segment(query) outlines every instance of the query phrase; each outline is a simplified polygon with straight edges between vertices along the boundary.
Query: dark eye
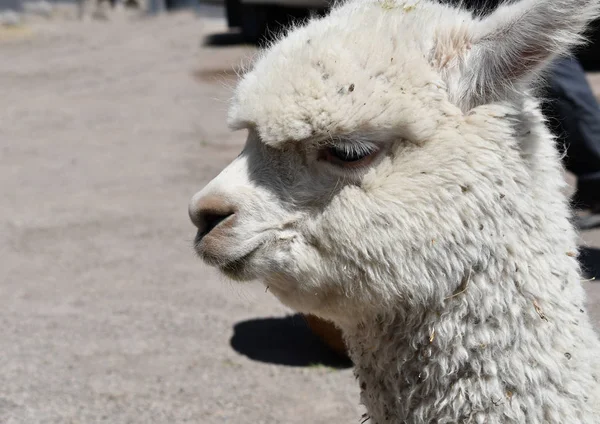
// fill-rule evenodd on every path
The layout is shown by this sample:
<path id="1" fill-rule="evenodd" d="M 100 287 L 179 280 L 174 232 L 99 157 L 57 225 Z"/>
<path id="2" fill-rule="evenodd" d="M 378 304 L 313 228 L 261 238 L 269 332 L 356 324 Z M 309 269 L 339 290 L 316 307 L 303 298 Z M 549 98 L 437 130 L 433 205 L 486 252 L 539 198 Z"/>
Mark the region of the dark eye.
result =
<path id="1" fill-rule="evenodd" d="M 370 146 L 360 145 L 337 145 L 324 148 L 321 152 L 320 157 L 321 159 L 339 166 L 345 167 L 347 168 L 364 166 L 372 160 L 377 152 L 376 148 Z"/>
<path id="2" fill-rule="evenodd" d="M 327 152 L 330 156 L 335 158 L 344 162 L 355 162 L 360 160 L 372 153 L 369 151 L 358 151 L 354 149 L 349 149 L 337 147 L 329 147 Z"/>

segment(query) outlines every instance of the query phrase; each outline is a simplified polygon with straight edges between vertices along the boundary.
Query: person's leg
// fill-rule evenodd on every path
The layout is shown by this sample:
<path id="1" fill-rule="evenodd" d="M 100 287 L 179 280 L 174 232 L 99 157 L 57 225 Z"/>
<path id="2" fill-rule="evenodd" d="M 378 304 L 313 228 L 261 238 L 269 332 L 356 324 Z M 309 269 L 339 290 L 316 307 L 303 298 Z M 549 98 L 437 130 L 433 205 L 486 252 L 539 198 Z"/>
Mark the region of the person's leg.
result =
<path id="1" fill-rule="evenodd" d="M 586 78 L 584 70 L 575 58 L 568 57 L 558 60 L 554 65 L 548 79 L 547 101 L 544 106 L 545 112 L 549 119 L 549 124 L 558 136 L 559 140 L 566 148 L 565 164 L 568 170 L 577 176 L 577 203 L 584 208 L 600 208 L 600 108 Z"/>

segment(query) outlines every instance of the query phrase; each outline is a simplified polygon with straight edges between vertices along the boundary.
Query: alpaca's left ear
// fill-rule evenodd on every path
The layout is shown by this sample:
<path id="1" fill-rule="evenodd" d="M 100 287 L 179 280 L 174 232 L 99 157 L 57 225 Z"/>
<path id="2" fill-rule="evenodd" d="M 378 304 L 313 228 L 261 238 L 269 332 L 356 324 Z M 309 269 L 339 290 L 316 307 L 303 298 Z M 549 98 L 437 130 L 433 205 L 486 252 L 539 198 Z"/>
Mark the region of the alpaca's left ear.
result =
<path id="1" fill-rule="evenodd" d="M 470 49 L 463 63 L 462 84 L 463 89 L 461 103 L 468 107 L 472 107 L 506 97 L 513 88 L 531 80 L 558 55 L 566 53 L 571 47 L 584 41 L 581 35 L 588 23 L 600 15 L 600 0 L 522 0 L 517 2 L 502 5 L 488 17 L 476 22 L 469 32 Z"/>

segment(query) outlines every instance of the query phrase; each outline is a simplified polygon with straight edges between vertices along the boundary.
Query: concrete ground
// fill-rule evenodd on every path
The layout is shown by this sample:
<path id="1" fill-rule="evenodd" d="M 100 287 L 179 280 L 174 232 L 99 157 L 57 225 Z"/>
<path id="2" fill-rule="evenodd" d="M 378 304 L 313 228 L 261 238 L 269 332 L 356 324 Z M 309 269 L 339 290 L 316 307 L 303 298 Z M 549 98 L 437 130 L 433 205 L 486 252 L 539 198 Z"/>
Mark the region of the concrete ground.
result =
<path id="1" fill-rule="evenodd" d="M 243 142 L 242 134 L 230 133 L 225 126 L 226 101 L 235 78 L 231 68 L 254 52 L 246 47 L 203 47 L 203 37 L 226 30 L 221 9 L 204 8 L 201 17 L 185 12 L 153 19 L 109 22 L 40 21 L 25 29 L 0 30 L 0 423 L 240 423 L 358 423 L 362 410 L 358 403 L 358 391 L 350 369 L 319 344 L 300 320 L 257 285 L 231 284 L 200 263 L 191 251 L 193 229 L 187 218 L 187 199 L 238 154 Z M 600 235 L 598 231 L 584 234 L 586 260 L 593 266 L 600 264 Z M 586 282 L 595 319 L 600 324 L 600 283 Z"/>

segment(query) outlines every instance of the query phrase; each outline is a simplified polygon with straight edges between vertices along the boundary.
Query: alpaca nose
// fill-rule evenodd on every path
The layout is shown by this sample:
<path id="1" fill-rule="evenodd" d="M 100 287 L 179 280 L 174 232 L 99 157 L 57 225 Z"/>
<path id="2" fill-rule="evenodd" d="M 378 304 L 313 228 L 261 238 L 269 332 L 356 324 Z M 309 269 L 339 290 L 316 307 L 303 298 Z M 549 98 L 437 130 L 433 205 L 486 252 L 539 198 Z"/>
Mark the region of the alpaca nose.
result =
<path id="1" fill-rule="evenodd" d="M 198 198 L 198 200 L 195 195 L 189 206 L 189 215 L 192 222 L 198 229 L 197 239 L 199 240 L 208 234 L 223 221 L 235 214 L 235 210 L 233 206 L 220 197 L 208 196 Z"/>

